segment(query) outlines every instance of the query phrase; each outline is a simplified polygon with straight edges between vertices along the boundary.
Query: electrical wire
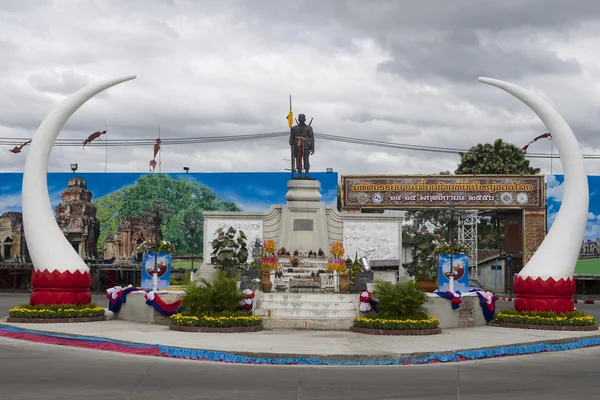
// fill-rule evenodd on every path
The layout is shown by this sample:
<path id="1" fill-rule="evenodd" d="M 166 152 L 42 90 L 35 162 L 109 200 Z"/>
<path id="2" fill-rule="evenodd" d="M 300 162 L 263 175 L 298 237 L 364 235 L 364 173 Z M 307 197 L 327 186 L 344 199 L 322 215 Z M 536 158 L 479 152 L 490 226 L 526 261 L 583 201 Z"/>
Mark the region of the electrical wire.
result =
<path id="1" fill-rule="evenodd" d="M 414 151 L 453 154 L 467 153 L 468 149 L 440 147 L 438 146 L 412 145 L 412 144 L 388 142 L 369 139 L 365 139 L 319 133 L 315 133 L 315 138 L 330 141 L 367 146 Z M 161 146 L 227 142 L 270 139 L 282 137 L 289 137 L 289 132 L 270 132 L 268 133 L 196 137 L 161 138 Z M 154 146 L 156 138 L 141 138 L 139 139 L 119 139 L 101 140 L 90 143 L 85 146 L 126 147 Z M 12 138 L 0 137 L 0 146 L 17 146 L 31 139 L 23 137 Z M 76 147 L 83 146 L 83 141 L 79 139 L 57 139 L 55 143 L 56 147 Z M 526 153 L 525 158 L 546 159 L 557 159 L 561 157 L 557 154 L 531 153 Z M 600 154 L 584 154 L 583 159 L 600 159 Z"/>

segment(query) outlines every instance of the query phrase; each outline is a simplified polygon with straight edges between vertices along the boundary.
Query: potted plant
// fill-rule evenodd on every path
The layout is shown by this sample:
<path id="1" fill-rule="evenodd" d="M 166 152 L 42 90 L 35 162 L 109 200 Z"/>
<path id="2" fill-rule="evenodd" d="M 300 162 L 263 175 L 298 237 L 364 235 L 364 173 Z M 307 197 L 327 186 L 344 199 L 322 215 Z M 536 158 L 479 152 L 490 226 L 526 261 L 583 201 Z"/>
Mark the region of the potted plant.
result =
<path id="1" fill-rule="evenodd" d="M 213 240 L 212 245 L 211 264 L 215 265 L 217 269 L 227 272 L 227 277 L 231 278 L 235 276 L 240 265 L 246 263 L 249 255 L 246 245 L 247 238 L 242 230 L 238 230 L 233 227 L 229 227 L 226 231 L 220 227 L 217 231 L 217 237 Z"/>

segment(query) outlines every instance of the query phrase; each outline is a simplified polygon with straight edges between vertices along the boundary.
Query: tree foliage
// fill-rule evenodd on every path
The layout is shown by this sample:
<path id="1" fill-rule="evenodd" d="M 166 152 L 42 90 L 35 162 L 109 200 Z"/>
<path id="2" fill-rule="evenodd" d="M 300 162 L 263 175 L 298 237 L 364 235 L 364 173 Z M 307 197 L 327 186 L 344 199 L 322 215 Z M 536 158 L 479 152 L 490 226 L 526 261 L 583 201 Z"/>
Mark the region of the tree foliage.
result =
<path id="1" fill-rule="evenodd" d="M 214 191 L 200 183 L 189 180 L 177 179 L 165 174 L 149 174 L 142 176 L 133 184 L 113 192 L 94 201 L 98 209 L 97 215 L 101 228 L 101 232 L 98 244 L 99 249 L 103 249 L 103 245 L 107 236 L 116 233 L 119 223 L 123 217 L 143 215 L 146 209 L 152 209 L 157 199 L 161 200 L 163 205 L 171 209 L 172 217 L 161 228 L 164 239 L 173 243 L 178 254 L 190 254 L 191 239 L 188 233 L 181 229 L 180 224 L 182 220 L 193 216 L 202 221 L 202 211 L 241 211 L 235 204 L 218 198 Z M 200 227 L 194 238 L 196 255 L 201 252 L 203 240 L 203 233 Z"/>
<path id="2" fill-rule="evenodd" d="M 479 144 L 470 148 L 466 153 L 460 153 L 461 159 L 454 174 L 538 174 L 541 169 L 531 167 L 529 160 L 525 159 L 525 152 L 513 144 L 505 142 L 501 139 L 497 139 L 493 144 L 487 143 L 483 144 Z"/>

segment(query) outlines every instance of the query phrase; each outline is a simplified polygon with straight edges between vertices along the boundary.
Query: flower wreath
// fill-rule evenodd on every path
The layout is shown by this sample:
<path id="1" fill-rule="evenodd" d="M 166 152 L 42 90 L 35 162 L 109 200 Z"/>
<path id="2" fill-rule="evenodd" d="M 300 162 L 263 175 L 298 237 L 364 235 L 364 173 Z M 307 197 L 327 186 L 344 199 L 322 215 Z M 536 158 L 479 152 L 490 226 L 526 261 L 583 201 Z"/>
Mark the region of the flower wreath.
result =
<path id="1" fill-rule="evenodd" d="M 240 302 L 240 307 L 248 311 L 252 309 L 253 301 L 255 294 L 253 290 L 249 289 L 244 289 L 243 293 L 245 297 Z"/>
<path id="2" fill-rule="evenodd" d="M 366 312 L 371 311 L 372 307 L 371 308 L 372 295 L 371 293 L 365 290 L 360 295 L 360 301 L 359 310 L 362 312 Z"/>

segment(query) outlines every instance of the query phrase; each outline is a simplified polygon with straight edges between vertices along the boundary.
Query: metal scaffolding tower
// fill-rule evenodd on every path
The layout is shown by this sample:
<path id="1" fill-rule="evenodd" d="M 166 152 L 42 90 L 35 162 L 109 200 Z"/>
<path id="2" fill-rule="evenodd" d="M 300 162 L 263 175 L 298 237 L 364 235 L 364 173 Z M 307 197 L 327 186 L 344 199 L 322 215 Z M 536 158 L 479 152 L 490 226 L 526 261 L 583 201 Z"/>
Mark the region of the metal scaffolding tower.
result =
<path id="1" fill-rule="evenodd" d="M 471 272 L 471 277 L 477 278 L 478 260 L 477 254 L 478 246 L 478 241 L 477 228 L 479 219 L 478 210 L 467 211 L 462 216 L 462 220 L 459 226 L 458 234 L 459 236 L 458 241 L 462 244 L 467 245 L 470 250 L 469 259 L 469 269 Z"/>

